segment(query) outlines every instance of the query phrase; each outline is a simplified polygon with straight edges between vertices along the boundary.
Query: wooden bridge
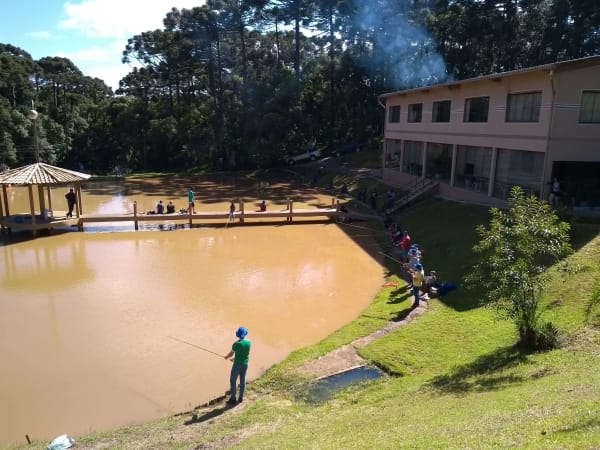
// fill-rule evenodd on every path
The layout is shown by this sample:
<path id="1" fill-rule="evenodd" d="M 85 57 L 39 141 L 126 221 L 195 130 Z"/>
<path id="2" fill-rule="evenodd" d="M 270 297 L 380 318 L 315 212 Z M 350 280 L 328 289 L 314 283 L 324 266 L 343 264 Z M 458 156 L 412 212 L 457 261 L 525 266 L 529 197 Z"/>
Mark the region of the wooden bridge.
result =
<path id="1" fill-rule="evenodd" d="M 196 225 L 206 224 L 210 225 L 241 224 L 252 221 L 272 223 L 274 219 L 282 219 L 286 222 L 291 222 L 295 219 L 306 219 L 322 217 L 332 219 L 336 219 L 341 213 L 339 200 L 332 199 L 331 207 L 323 208 L 308 208 L 300 209 L 294 208 L 293 202 L 289 199 L 286 209 L 261 211 L 246 211 L 244 203 L 240 202 L 238 209 L 231 219 L 229 211 L 200 211 L 193 213 L 149 214 L 140 214 L 137 210 L 137 202 L 133 203 L 133 213 L 127 214 L 82 214 L 77 217 L 56 216 L 45 218 L 40 216 L 22 215 L 0 217 L 0 226 L 9 231 L 32 231 L 35 236 L 37 231 L 71 227 L 83 231 L 86 224 L 127 222 L 134 223 L 134 229 L 138 231 L 140 222 L 167 224 L 188 224 L 190 228 Z"/>

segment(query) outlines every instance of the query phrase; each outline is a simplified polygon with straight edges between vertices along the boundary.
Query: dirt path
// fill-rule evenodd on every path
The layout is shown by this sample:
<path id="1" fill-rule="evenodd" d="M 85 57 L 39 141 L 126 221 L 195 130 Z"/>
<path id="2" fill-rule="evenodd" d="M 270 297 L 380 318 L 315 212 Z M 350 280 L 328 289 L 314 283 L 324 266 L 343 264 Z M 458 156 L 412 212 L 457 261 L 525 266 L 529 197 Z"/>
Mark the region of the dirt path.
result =
<path id="1" fill-rule="evenodd" d="M 341 372 L 365 365 L 365 360 L 358 355 L 356 349 L 363 347 L 389 333 L 411 322 L 426 311 L 427 307 L 427 301 L 421 300 L 420 306 L 410 311 L 407 316 L 401 320 L 392 322 L 367 336 L 360 338 L 329 353 L 317 359 L 307 363 L 297 369 L 300 374 L 318 379 L 336 374 Z"/>

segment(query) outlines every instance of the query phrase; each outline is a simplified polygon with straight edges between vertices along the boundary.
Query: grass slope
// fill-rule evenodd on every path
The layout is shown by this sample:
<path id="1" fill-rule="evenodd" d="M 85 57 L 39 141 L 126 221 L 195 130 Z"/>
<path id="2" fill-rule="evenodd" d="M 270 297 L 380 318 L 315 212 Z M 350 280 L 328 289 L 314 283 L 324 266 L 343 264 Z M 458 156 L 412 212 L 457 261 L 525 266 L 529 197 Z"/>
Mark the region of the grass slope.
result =
<path id="1" fill-rule="evenodd" d="M 577 251 L 572 257 L 550 269 L 552 280 L 543 296 L 544 318 L 553 321 L 563 334 L 561 349 L 543 353 L 531 353 L 515 345 L 516 334 L 512 323 L 497 320 L 492 311 L 478 306 L 478 292 L 463 289 L 461 279 L 474 262 L 471 248 L 476 239 L 475 226 L 488 220 L 487 209 L 432 199 L 401 214 L 400 223 L 423 248 L 426 270 L 436 269 L 441 280 L 458 282 L 460 288 L 441 299 L 432 300 L 427 312 L 415 321 L 360 349 L 361 355 L 386 371 L 389 376 L 346 389 L 324 404 L 314 405 L 298 400 L 306 386 L 294 368 L 305 362 L 377 329 L 402 315 L 410 305 L 410 298 L 403 289 L 385 288 L 359 318 L 318 344 L 295 352 L 250 385 L 250 403 L 226 412 L 218 407 L 139 426 L 77 439 L 81 448 L 152 448 L 345 449 L 430 448 L 459 449 L 474 448 L 591 449 L 600 447 L 600 236 L 597 224 L 574 227 Z M 387 258 L 390 280 L 400 281 L 394 260 Z M 34 444 L 25 448 L 45 448 Z"/>

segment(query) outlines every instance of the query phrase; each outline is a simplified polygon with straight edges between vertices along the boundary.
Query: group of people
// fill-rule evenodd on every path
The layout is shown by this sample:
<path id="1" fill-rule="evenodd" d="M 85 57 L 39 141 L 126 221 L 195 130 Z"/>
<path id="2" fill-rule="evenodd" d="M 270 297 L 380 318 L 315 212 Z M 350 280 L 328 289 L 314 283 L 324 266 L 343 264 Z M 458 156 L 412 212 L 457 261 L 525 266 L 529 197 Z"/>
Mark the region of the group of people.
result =
<path id="1" fill-rule="evenodd" d="M 414 298 L 413 307 L 417 308 L 420 304 L 420 300 L 428 300 L 433 293 L 437 285 L 437 275 L 435 271 L 431 271 L 426 277 L 422 259 L 422 253 L 418 244 L 412 243 L 412 238 L 407 230 L 402 230 L 399 225 L 392 223 L 388 228 L 393 246 L 400 249 L 400 257 L 408 279 L 409 284 L 408 286 L 412 291 Z"/>
<path id="2" fill-rule="evenodd" d="M 171 214 L 175 213 L 175 206 L 171 200 L 166 206 L 166 210 L 162 200 L 160 200 L 156 206 L 156 208 L 157 209 L 148 211 L 146 214 L 150 215 L 157 214 Z"/>

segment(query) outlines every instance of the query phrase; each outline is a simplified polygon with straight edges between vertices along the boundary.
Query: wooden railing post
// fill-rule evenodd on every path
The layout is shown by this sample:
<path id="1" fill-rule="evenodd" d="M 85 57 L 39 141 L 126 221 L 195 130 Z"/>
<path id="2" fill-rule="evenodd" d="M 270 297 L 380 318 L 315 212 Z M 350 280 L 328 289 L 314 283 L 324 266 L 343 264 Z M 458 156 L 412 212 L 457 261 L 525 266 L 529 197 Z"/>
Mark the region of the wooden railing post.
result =
<path id="1" fill-rule="evenodd" d="M 134 201 L 133 206 L 134 223 L 134 227 L 136 231 L 140 228 L 138 227 L 137 212 L 137 201 Z"/>
<path id="2" fill-rule="evenodd" d="M 292 222 L 293 220 L 293 202 L 290 198 L 289 203 L 289 222 Z"/>
<path id="3" fill-rule="evenodd" d="M 245 208 L 243 200 L 240 200 L 240 220 L 239 218 L 240 223 L 244 223 L 244 214 Z"/>

